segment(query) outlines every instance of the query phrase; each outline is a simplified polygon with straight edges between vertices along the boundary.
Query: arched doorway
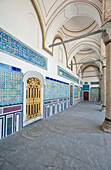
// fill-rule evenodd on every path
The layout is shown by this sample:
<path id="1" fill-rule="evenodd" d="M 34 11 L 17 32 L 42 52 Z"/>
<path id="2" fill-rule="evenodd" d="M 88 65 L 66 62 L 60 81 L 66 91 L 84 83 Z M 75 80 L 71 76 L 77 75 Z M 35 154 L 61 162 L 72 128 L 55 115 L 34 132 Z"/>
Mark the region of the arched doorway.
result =
<path id="1" fill-rule="evenodd" d="M 26 98 L 26 120 L 28 120 L 41 115 L 41 110 L 40 112 L 41 104 L 41 84 L 40 80 L 35 77 L 30 77 L 29 79 L 28 77 L 27 83 Z"/>
<path id="2" fill-rule="evenodd" d="M 89 93 L 90 92 L 86 91 L 84 93 L 84 99 L 85 101 L 89 101 Z"/>
<path id="3" fill-rule="evenodd" d="M 45 81 L 45 80 L 42 74 L 36 71 L 29 71 L 25 73 L 23 77 L 24 90 L 23 97 L 23 126 L 25 126 L 33 122 L 38 120 L 43 119 L 43 93 L 44 85 L 46 84 Z M 31 118 L 29 117 L 28 119 L 27 114 L 27 90 L 28 86 L 27 88 L 27 83 L 30 78 L 35 78 L 32 80 L 36 83 L 33 84 L 38 84 L 37 82 L 41 81 L 40 82 L 40 84 L 36 86 L 40 86 L 39 87 L 40 91 L 40 94 L 38 91 L 38 95 L 40 95 L 39 99 L 38 99 L 34 97 L 34 100 L 33 97 L 31 98 L 33 99 L 32 102 L 32 103 L 36 101 L 37 99 L 38 101 L 37 100 L 38 104 L 37 102 L 38 105 L 40 103 L 40 108 L 39 110 L 39 105 L 35 107 L 35 109 L 36 111 L 38 106 L 38 112 L 37 117 L 35 113 L 34 117 L 31 116 Z M 37 95 L 37 88 L 36 90 L 36 97 Z M 32 86 L 34 90 L 35 86 L 34 86 Z M 30 103 L 31 105 L 31 100 Z M 33 107 L 34 109 L 34 106 Z"/>

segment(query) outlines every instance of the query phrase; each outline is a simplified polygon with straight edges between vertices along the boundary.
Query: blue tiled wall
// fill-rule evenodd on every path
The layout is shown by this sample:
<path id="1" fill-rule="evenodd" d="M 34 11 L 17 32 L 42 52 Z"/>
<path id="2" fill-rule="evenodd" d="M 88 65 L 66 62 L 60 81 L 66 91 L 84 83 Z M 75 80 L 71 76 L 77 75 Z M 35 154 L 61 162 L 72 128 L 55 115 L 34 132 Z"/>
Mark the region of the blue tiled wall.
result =
<path id="1" fill-rule="evenodd" d="M 73 75 L 69 73 L 59 66 L 58 67 L 58 75 L 65 78 L 74 82 L 79 83 L 79 79 L 77 78 Z"/>
<path id="2" fill-rule="evenodd" d="M 88 85 L 83 85 L 83 91 L 89 91 L 90 90 L 90 86 Z"/>
<path id="3" fill-rule="evenodd" d="M 90 90 L 90 100 L 93 101 L 99 101 L 99 87 L 92 87 Z"/>
<path id="4" fill-rule="evenodd" d="M 0 63 L 0 105 L 5 106 L 3 105 L 17 104 L 22 103 L 22 80 L 23 74 L 21 73 L 21 69 L 15 67 Z"/>
<path id="5" fill-rule="evenodd" d="M 4 30 L 0 28 L 0 50 L 11 55 L 13 55 L 13 56 L 26 61 L 27 62 L 34 64 L 44 69 L 47 69 L 47 59 L 36 52 L 26 45 L 22 43 L 22 42 L 18 40 L 8 33 L 4 31 Z"/>
<path id="6" fill-rule="evenodd" d="M 99 82 L 91 82 L 91 85 L 99 84 Z"/>
<path id="7" fill-rule="evenodd" d="M 78 86 L 75 86 L 74 89 L 74 97 L 77 98 L 78 96 Z"/>
<path id="8" fill-rule="evenodd" d="M 0 128 L 0 133 L 1 131 L 0 138 L 3 138 L 17 131 L 18 130 L 22 129 L 23 121 L 22 103 L 23 101 L 23 88 L 22 79 L 23 75 L 20 68 L 18 68 L 1 63 L 0 64 L 0 118 L 2 121 L 2 125 Z M 17 122 L 17 118 L 18 116 L 18 120 Z"/>
<path id="9" fill-rule="evenodd" d="M 69 84 L 58 80 L 47 77 L 46 78 L 46 86 L 44 88 L 44 100 L 53 99 L 67 97 L 71 96 L 70 95 L 70 91 Z"/>

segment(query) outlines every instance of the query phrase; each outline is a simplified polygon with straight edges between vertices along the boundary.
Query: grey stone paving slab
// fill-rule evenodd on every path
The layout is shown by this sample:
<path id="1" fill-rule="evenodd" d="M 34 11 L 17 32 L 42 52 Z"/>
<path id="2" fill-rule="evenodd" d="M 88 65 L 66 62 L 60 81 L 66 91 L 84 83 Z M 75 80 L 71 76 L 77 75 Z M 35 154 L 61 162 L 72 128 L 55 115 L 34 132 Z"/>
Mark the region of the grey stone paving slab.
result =
<path id="1" fill-rule="evenodd" d="M 7 161 L 6 160 L 2 166 L 0 166 L 0 170 L 20 170 L 18 168 L 11 164 Z"/>
<path id="2" fill-rule="evenodd" d="M 52 165 L 53 166 L 57 168 L 58 169 L 74 170 L 85 170 L 89 169 L 92 170 L 93 168 L 94 167 L 88 164 L 86 164 L 80 160 L 78 160 L 64 154 L 59 154 L 59 155 L 56 159 Z"/>
<path id="3" fill-rule="evenodd" d="M 96 103 L 87 102 L 83 102 L 69 108 L 64 111 L 54 115 L 51 117 L 41 121 L 35 123 L 28 126 L 24 128 L 20 131 L 3 139 L 0 140 L 0 170 L 15 170 L 17 169 L 22 170 L 59 170 L 75 170 L 73 169 L 82 170 L 111 170 L 111 134 L 103 133 L 101 125 L 105 117 L 105 113 L 99 111 L 100 109 L 100 105 Z"/>

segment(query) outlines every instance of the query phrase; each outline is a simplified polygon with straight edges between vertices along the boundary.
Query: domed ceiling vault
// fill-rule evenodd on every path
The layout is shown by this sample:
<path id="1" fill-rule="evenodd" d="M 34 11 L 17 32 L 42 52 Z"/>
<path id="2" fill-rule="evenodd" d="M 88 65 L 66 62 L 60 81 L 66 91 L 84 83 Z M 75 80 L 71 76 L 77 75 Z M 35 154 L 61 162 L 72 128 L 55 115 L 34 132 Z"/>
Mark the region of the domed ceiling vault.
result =
<path id="1" fill-rule="evenodd" d="M 64 40 L 65 40 L 85 34 L 90 33 L 99 29 L 101 26 L 102 19 L 101 14 L 102 4 L 101 0 L 84 0 L 80 1 L 74 0 L 32 0 L 35 4 L 38 9 L 42 21 L 45 37 L 45 41 L 44 43 L 46 48 L 52 52 L 52 48 L 49 48 L 49 45 L 52 44 L 54 37 L 58 35 Z M 101 38 L 101 34 L 97 34 L 92 36 L 78 40 L 65 44 L 67 50 L 68 60 L 68 66 L 70 66 L 71 60 L 75 57 L 77 62 L 84 61 L 89 61 L 89 59 L 94 60 L 100 58 L 100 53 L 101 49 L 100 48 Z M 99 68 L 99 61 L 97 64 Z M 78 66 L 79 69 L 82 66 Z"/>

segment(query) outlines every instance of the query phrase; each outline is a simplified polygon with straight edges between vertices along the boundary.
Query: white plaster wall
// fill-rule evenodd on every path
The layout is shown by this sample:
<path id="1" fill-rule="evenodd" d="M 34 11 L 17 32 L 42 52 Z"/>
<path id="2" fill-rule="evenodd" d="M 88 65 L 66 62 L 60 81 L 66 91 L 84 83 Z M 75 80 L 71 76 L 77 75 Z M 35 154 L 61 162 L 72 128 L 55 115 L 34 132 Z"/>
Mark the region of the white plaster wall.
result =
<path id="1" fill-rule="evenodd" d="M 37 48 L 41 48 L 43 47 L 39 45 L 41 44 L 42 46 L 42 36 L 40 27 L 38 18 L 33 6 L 30 0 L 0 0 L 0 27 L 20 40 L 36 50 Z"/>
<path id="2" fill-rule="evenodd" d="M 99 77 L 96 76 L 99 75 L 98 69 L 96 67 L 91 66 L 87 68 L 84 70 L 83 77 L 85 76 L 95 76 L 95 77 L 86 77 L 86 78 L 83 78 L 84 82 L 88 82 L 89 85 L 91 82 L 99 82 Z M 98 85 L 91 85 L 91 87 L 98 87 Z M 86 72 L 86 71 L 94 71 L 94 72 Z M 95 71 L 96 71 L 96 72 Z"/>

